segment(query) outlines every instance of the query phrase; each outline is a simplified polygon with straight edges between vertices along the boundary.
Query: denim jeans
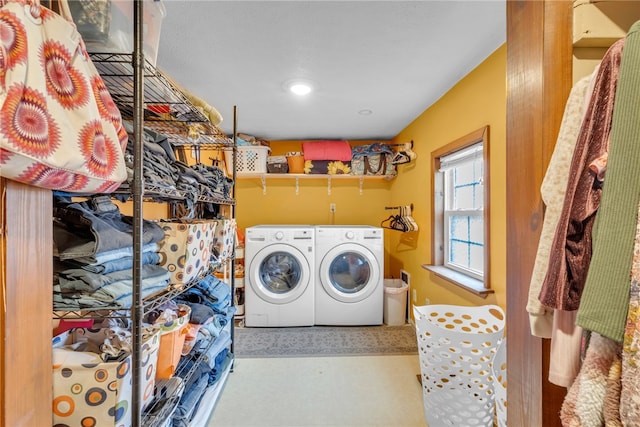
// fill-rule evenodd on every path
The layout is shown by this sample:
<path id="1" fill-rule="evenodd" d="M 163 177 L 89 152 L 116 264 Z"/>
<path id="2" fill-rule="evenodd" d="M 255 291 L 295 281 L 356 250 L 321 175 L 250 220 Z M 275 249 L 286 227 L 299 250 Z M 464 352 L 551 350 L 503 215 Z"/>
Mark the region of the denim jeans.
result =
<path id="1" fill-rule="evenodd" d="M 63 310 L 96 309 L 107 307 L 132 308 L 132 280 L 125 279 L 111 283 L 100 288 L 94 292 L 85 292 L 66 289 L 63 290 L 59 284 L 54 284 L 53 289 L 53 306 L 54 310 Z M 165 289 L 169 283 L 170 274 L 165 270 L 165 274 L 155 275 L 142 279 L 141 284 L 141 293 L 143 299 Z"/>
<path id="2" fill-rule="evenodd" d="M 76 203 L 57 202 L 53 214 L 59 219 L 54 222 L 54 240 L 57 247 L 58 256 L 63 260 L 87 256 L 94 256 L 101 253 L 133 246 L 133 231 L 132 218 L 121 214 L 118 207 L 107 197 L 96 197 L 84 202 Z M 143 244 L 158 242 L 164 238 L 164 233 L 159 225 L 147 220 L 143 220 Z"/>
<path id="3" fill-rule="evenodd" d="M 173 427 L 188 427 L 191 419 L 196 412 L 199 403 L 208 386 L 208 375 L 200 375 L 198 378 L 198 371 L 192 376 L 197 377 L 190 387 L 186 386 L 177 408 L 173 416 Z"/>
<path id="4" fill-rule="evenodd" d="M 76 261 L 71 259 L 67 265 L 70 265 L 94 273 L 105 274 L 133 268 L 133 256 L 123 256 L 116 259 L 106 261 L 99 264 L 74 262 Z M 160 256 L 155 250 L 141 253 L 141 261 L 143 265 L 152 264 L 158 264 L 160 261 Z M 68 274 L 76 268 L 68 268 L 68 267 L 59 272 L 62 274 Z"/>
<path id="5" fill-rule="evenodd" d="M 59 282 L 62 291 L 71 290 L 78 290 L 92 292 L 97 290 L 107 285 L 118 282 L 131 282 L 133 278 L 133 270 L 130 268 L 123 270 L 116 271 L 106 274 L 100 274 L 94 273 L 81 269 L 74 269 L 59 273 Z M 141 267 L 141 279 L 150 279 L 161 278 L 163 281 L 168 273 L 166 269 L 160 266 L 148 264 Z"/>
<path id="6" fill-rule="evenodd" d="M 73 258 L 76 262 L 88 265 L 100 265 L 108 262 L 115 261 L 123 257 L 133 257 L 133 246 L 127 246 L 127 247 L 115 249 L 90 256 L 86 256 Z M 159 244 L 154 242 L 144 245 L 142 249 L 143 254 L 146 253 L 153 252 L 157 253 L 159 249 Z"/>

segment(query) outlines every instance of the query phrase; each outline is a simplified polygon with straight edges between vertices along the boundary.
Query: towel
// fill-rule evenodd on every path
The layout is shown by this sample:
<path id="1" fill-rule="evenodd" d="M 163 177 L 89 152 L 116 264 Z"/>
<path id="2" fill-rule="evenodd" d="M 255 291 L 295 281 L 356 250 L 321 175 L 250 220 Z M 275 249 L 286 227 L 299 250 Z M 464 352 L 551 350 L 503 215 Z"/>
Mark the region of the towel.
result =
<path id="1" fill-rule="evenodd" d="M 352 153 L 351 148 L 348 142 L 343 140 L 319 140 L 315 141 L 306 141 L 302 143 L 302 147 L 305 160 L 331 160 L 350 161 L 352 157 Z"/>

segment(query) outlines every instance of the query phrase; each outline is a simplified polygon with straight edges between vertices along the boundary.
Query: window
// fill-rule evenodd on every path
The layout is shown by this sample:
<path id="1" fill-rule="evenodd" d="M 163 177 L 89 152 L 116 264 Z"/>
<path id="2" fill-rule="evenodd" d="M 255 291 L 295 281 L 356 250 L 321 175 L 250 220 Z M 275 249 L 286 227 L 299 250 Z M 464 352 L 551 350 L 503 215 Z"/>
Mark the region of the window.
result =
<path id="1" fill-rule="evenodd" d="M 432 263 L 424 266 L 444 279 L 480 295 L 492 292 L 489 288 L 489 214 L 488 203 L 489 183 L 488 164 L 489 142 L 488 138 L 489 130 L 487 126 L 461 138 L 432 153 L 433 179 L 432 183 L 433 211 L 433 234 Z"/>

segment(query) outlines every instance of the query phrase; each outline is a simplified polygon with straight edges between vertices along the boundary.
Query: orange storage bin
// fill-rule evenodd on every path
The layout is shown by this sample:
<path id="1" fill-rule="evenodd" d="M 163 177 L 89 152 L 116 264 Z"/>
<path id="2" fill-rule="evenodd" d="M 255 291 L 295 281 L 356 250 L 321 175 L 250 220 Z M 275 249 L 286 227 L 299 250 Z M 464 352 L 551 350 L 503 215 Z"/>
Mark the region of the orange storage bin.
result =
<path id="1" fill-rule="evenodd" d="M 180 317 L 172 321 L 161 325 L 160 343 L 158 353 L 158 359 L 156 373 L 156 379 L 168 379 L 173 376 L 180 360 L 182 350 L 188 330 L 187 328 L 189 321 L 191 310 L 187 305 L 180 304 Z"/>
<path id="2" fill-rule="evenodd" d="M 295 155 L 293 156 L 287 156 L 288 169 L 289 173 L 296 174 L 303 174 L 305 166 L 305 158 L 301 155 Z"/>

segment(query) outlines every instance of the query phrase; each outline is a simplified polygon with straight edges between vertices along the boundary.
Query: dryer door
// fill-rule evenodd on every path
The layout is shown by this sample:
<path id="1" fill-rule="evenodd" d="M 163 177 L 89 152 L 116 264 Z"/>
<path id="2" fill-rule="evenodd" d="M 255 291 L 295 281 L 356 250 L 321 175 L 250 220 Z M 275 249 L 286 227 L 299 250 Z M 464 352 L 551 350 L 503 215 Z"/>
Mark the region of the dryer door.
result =
<path id="1" fill-rule="evenodd" d="M 285 244 L 273 244 L 262 249 L 251 259 L 247 271 L 250 285 L 255 293 L 265 301 L 276 304 L 286 304 L 295 300 L 304 293 L 309 285 L 311 276 L 309 263 L 302 252 L 295 247 Z"/>
<path id="2" fill-rule="evenodd" d="M 372 294 L 380 284 L 381 266 L 372 252 L 364 246 L 354 243 L 344 243 L 329 250 L 322 260 L 319 269 L 320 282 L 327 293 L 338 301 L 352 303 L 362 301 Z"/>

